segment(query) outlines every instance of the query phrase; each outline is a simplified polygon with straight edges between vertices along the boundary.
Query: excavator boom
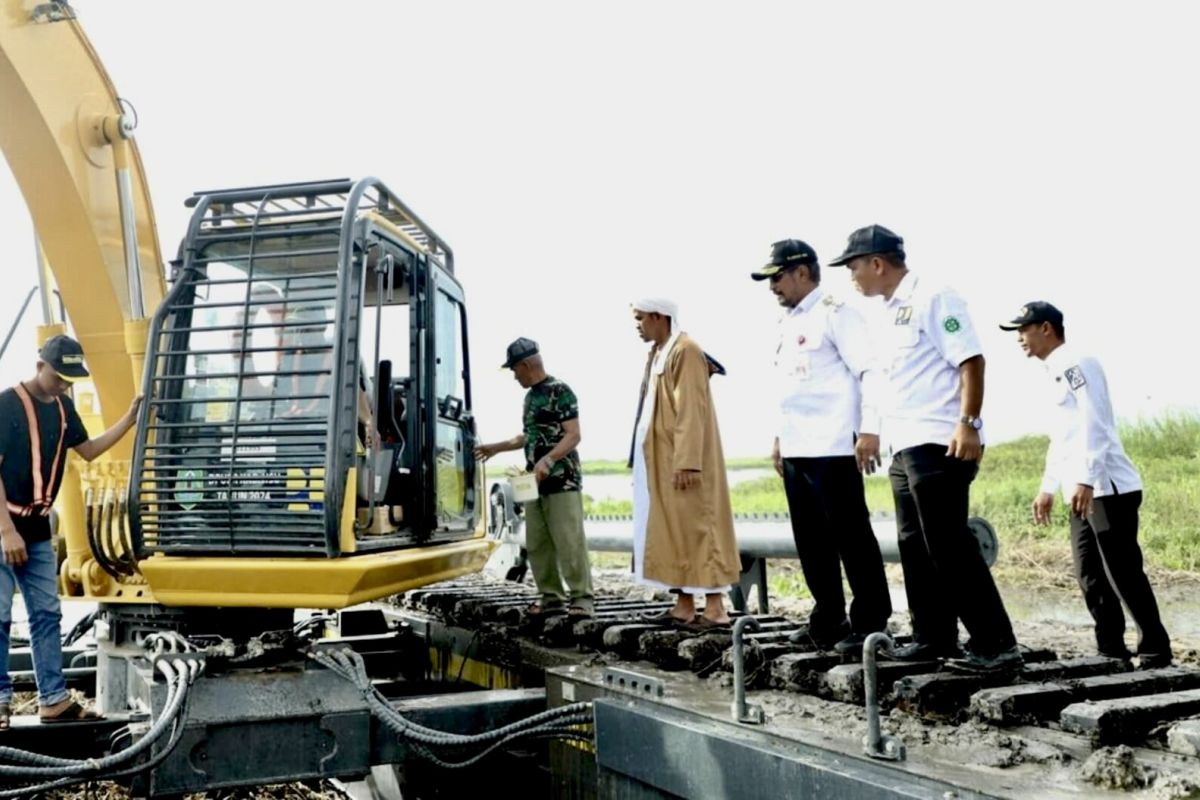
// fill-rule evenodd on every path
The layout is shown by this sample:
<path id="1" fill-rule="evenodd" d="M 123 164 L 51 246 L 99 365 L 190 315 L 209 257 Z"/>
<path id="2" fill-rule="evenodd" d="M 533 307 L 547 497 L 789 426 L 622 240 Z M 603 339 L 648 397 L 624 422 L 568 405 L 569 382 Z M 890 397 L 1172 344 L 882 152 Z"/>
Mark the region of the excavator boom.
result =
<path id="1" fill-rule="evenodd" d="M 136 393 L 140 378 L 131 367 L 126 338 L 132 336 L 137 350 L 144 342 L 144 327 L 133 325 L 128 335 L 126 322 L 144 317 L 131 294 L 140 294 L 143 309 L 154 309 L 161 301 L 165 290 L 160 250 L 148 186 L 132 132 L 131 107 L 123 106 L 101 62 L 67 4 L 0 0 L 0 96 L 3 100 L 4 123 L 0 126 L 0 145 L 27 204 L 50 272 L 69 312 L 71 327 L 87 352 L 104 426 L 111 425 L 123 414 Z M 136 232 L 136 247 L 127 254 L 125 227 Z M 112 453 L 115 458 L 128 458 L 130 442 L 124 442 Z"/>

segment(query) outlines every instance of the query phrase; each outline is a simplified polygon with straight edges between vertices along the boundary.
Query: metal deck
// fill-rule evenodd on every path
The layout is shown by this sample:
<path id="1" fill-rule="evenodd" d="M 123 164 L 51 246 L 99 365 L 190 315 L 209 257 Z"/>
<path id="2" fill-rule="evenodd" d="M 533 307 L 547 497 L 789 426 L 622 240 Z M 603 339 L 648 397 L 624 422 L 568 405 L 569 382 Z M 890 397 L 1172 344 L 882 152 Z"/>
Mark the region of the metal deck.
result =
<path id="1" fill-rule="evenodd" d="M 765 724 L 748 726 L 734 720 L 731 634 L 693 631 L 646 623 L 641 617 L 670 607 L 670 601 L 643 602 L 618 596 L 598 596 L 595 618 L 577 622 L 562 616 L 533 621 L 523 611 L 536 596 L 527 586 L 470 579 L 411 592 L 393 611 L 427 639 L 437 677 L 494 686 L 546 685 L 549 704 L 589 700 L 596 701 L 596 753 L 581 754 L 577 746 L 554 744 L 552 763 L 566 782 L 563 797 L 736 797 L 753 787 L 753 796 L 888 797 L 1102 797 L 1107 791 L 1081 779 L 1081 766 L 1097 748 L 1110 744 L 1129 744 L 1140 761 L 1166 776 L 1200 782 L 1200 760 L 1184 746 L 1169 751 L 1170 742 L 1188 741 L 1186 717 L 1195 716 L 1200 669 L 1184 666 L 1138 672 L 1122 661 L 1094 656 L 1062 657 L 1049 650 L 1028 650 L 1021 674 L 990 678 L 946 672 L 937 662 L 910 664 L 880 662 L 878 677 L 885 729 L 904 740 L 908 760 L 888 763 L 864 756 L 863 667 L 859 661 L 789 643 L 787 637 L 800 623 L 777 616 L 757 615 L 760 630 L 745 637 L 746 681 L 752 702 L 765 708 Z"/>

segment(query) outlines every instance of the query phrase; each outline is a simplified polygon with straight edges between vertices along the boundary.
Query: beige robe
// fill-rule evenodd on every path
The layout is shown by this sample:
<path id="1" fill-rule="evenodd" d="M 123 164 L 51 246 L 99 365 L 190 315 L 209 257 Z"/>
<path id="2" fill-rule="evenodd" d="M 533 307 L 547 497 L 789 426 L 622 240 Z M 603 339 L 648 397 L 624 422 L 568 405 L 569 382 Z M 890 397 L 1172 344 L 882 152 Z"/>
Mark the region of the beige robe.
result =
<path id="1" fill-rule="evenodd" d="M 649 390 L 655 392 L 650 426 L 643 445 L 650 501 L 647 524 L 643 572 L 645 577 L 675 587 L 714 587 L 736 584 L 741 570 L 735 536 L 723 453 L 709 383 L 710 372 L 702 349 L 684 333 L 680 335 L 668 355 L 661 375 L 651 375 Z M 674 475 L 677 470 L 699 470 L 698 483 L 685 491 L 674 489 Z"/>

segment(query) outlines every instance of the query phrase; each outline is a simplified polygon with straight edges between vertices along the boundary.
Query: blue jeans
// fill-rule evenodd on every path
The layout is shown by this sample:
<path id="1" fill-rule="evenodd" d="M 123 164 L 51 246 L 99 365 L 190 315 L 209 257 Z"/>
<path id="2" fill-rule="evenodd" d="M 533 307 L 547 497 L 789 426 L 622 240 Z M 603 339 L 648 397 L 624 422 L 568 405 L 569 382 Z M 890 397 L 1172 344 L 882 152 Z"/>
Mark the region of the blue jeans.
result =
<path id="1" fill-rule="evenodd" d="M 27 544 L 28 561 L 16 568 L 0 563 L 0 703 L 11 703 L 13 689 L 8 667 L 13 597 L 19 583 L 29 622 L 33 664 L 40 705 L 46 706 L 61 702 L 69 697 L 64 677 L 61 638 L 61 607 L 57 589 L 57 558 L 49 540 Z"/>

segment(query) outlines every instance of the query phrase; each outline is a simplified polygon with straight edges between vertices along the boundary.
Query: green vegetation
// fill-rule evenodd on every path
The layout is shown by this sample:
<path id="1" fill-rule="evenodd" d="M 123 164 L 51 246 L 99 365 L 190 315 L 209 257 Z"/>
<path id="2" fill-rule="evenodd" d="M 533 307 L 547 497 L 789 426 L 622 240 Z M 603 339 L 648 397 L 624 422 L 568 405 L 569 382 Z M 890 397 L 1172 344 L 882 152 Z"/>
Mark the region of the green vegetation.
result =
<path id="1" fill-rule="evenodd" d="M 1148 562 L 1153 566 L 1179 570 L 1200 571 L 1200 525 L 1196 525 L 1200 504 L 1200 416 L 1180 415 L 1122 426 L 1122 438 L 1128 453 L 1140 471 L 1146 488 L 1141 513 L 1140 540 Z M 1057 496 L 1051 525 L 1042 528 L 1033 523 L 1030 505 L 1039 488 L 1048 439 L 1033 436 L 988 447 L 979 475 L 972 488 L 972 513 L 990 520 L 1001 538 L 1001 568 L 1017 566 L 1043 569 L 1051 563 L 1057 568 L 1069 563 L 1068 516 L 1061 495 Z M 735 513 L 785 512 L 787 508 L 781 482 L 775 475 L 735 485 L 730 492 Z M 894 507 L 886 474 L 867 478 L 867 502 L 872 512 L 893 513 Z M 613 514 L 630 513 L 630 502 L 586 500 L 587 513 Z M 769 466 L 768 460 L 748 460 L 756 467 Z"/>

